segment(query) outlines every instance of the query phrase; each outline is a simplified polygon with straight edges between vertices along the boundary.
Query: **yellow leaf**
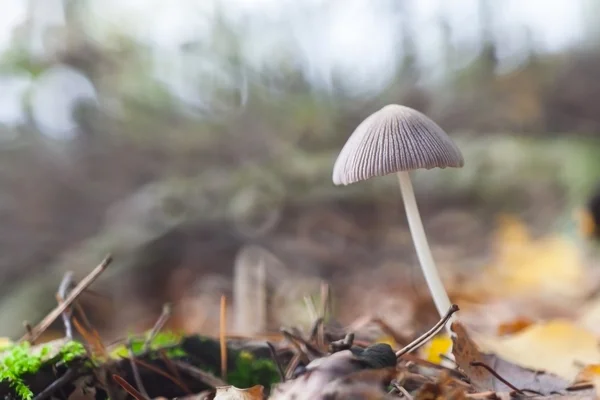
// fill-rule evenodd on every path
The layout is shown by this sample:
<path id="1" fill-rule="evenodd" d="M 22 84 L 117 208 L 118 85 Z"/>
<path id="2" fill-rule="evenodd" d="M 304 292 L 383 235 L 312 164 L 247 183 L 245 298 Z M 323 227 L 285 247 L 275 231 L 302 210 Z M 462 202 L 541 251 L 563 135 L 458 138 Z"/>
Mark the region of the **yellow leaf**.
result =
<path id="1" fill-rule="evenodd" d="M 534 322 L 527 318 L 520 317 L 507 322 L 501 323 L 498 327 L 498 335 L 502 336 L 511 335 L 521 331 L 526 328 L 532 325 Z"/>
<path id="2" fill-rule="evenodd" d="M 527 228 L 523 222 L 512 216 L 502 216 L 499 220 L 499 226 L 495 236 L 494 259 L 483 271 L 484 282 L 477 282 L 477 286 L 485 288 L 484 294 L 504 297 L 512 295 L 521 295 L 531 293 L 546 293 L 577 297 L 582 295 L 582 289 L 588 282 L 585 271 L 580 259 L 580 253 L 575 243 L 557 234 L 538 238 L 532 238 Z"/>
<path id="3" fill-rule="evenodd" d="M 424 358 L 428 361 L 436 364 L 440 364 L 443 360 L 441 355 L 447 354 L 450 350 L 452 345 L 452 340 L 447 334 L 443 334 L 435 337 L 426 344 L 423 348 Z"/>
<path id="4" fill-rule="evenodd" d="M 577 375 L 575 379 L 575 383 L 586 382 L 594 382 L 600 380 L 600 364 L 591 364 L 584 367 Z"/>
<path id="5" fill-rule="evenodd" d="M 264 392 L 264 387 L 260 385 L 256 385 L 252 387 L 247 389 L 240 389 L 233 386 L 225 386 L 216 388 L 216 394 L 214 400 L 262 400 Z"/>
<path id="6" fill-rule="evenodd" d="M 474 338 L 483 351 L 492 352 L 508 361 L 524 367 L 547 371 L 573 381 L 579 371 L 578 364 L 592 364 L 600 362 L 600 351 L 597 338 L 593 333 L 565 320 L 552 320 L 544 323 L 533 325 L 510 337 L 488 337 L 480 336 Z"/>

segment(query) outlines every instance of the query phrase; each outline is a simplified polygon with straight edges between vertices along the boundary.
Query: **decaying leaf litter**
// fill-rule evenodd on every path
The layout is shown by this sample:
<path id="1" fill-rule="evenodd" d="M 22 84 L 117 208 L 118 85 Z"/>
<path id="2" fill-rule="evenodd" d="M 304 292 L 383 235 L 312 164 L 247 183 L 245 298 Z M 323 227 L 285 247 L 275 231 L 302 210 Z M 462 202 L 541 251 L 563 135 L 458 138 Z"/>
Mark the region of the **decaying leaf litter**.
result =
<path id="1" fill-rule="evenodd" d="M 378 342 L 359 330 L 355 333 L 342 331 L 325 316 L 333 314 L 326 297 L 322 299 L 321 312 L 308 336 L 291 328 L 283 329 L 269 341 L 260 338 L 232 339 L 224 331 L 220 340 L 193 336 L 183 337 L 160 331 L 170 310 L 167 306 L 153 329 L 148 334 L 128 338 L 118 343 L 106 344 L 85 321 L 85 314 L 77 305 L 77 297 L 67 295 L 66 300 L 23 337 L 20 343 L 5 351 L 4 360 L 16 354 L 15 349 L 21 349 L 53 319 L 64 315 L 65 332 L 69 332 L 71 322 L 83 340 L 74 342 L 69 337 L 47 344 L 34 345 L 20 356 L 31 362 L 32 354 L 46 353 L 35 370 L 20 376 L 31 392 L 17 391 L 14 382 L 5 378 L 0 386 L 4 398 L 77 398 L 72 396 L 100 399 L 105 398 L 170 398 L 190 396 L 197 398 L 238 399 L 285 399 L 354 398 L 359 399 L 412 397 L 417 399 L 438 398 L 592 398 L 598 370 L 591 365 L 582 369 L 580 376 L 572 380 L 553 374 L 525 368 L 492 354 L 483 353 L 459 320 L 452 323 L 454 349 L 443 358 L 452 366 L 435 364 L 425 358 L 422 346 L 432 340 L 444 340 L 438 334 L 458 308 L 455 304 L 440 322 L 421 337 L 404 346 Z M 80 294 L 110 262 L 108 258 L 75 288 Z M 81 343 L 80 348 L 67 343 Z"/>
<path id="2" fill-rule="evenodd" d="M 558 268 L 562 275 L 543 281 L 539 272 L 529 276 L 503 271 L 499 274 L 492 265 L 479 282 L 477 278 L 462 282 L 460 296 L 442 285 L 424 234 L 407 169 L 462 166 L 462 157 L 442 130 L 426 117 L 402 106 L 388 106 L 358 128 L 334 168 L 334 183 L 348 184 L 374 176 L 397 173 L 418 257 L 441 320 L 423 335 L 408 343 L 405 335 L 398 334 L 382 314 L 367 316 L 345 328 L 336 322 L 329 289 L 324 291 L 319 309 L 308 298 L 306 306 L 314 324 L 308 335 L 295 327 L 286 328 L 264 340 L 264 315 L 248 320 L 248 305 L 238 301 L 235 311 L 238 320 L 246 317 L 244 324 L 258 323 L 258 333 L 252 337 L 232 338 L 226 325 L 227 298 L 221 297 L 219 339 L 171 334 L 162 330 L 171 313 L 167 304 L 152 331 L 137 337 L 133 336 L 112 344 L 106 344 L 88 320 L 77 299 L 110 264 L 109 257 L 75 286 L 70 274 L 66 274 L 57 294 L 58 306 L 35 326 L 25 325 L 27 333 L 4 351 L 0 387 L 5 398 L 134 398 L 138 399 L 183 397 L 229 399 L 273 399 L 478 398 L 595 398 L 600 375 L 600 356 L 595 333 L 585 328 L 594 318 L 594 306 L 576 316 L 567 306 L 561 315 L 549 315 L 540 323 L 517 306 L 534 302 L 543 304 L 545 298 L 563 295 L 566 303 L 575 304 L 595 291 L 580 272 Z M 520 311 L 514 318 L 496 318 L 496 334 L 491 334 L 489 320 L 478 325 L 488 327 L 488 331 L 478 329 L 477 319 L 482 312 L 499 313 L 493 302 L 505 294 L 502 287 L 520 291 L 507 308 Z M 65 325 L 65 338 L 48 344 L 31 346 L 59 316 Z M 383 154 L 365 155 L 362 139 L 372 148 L 374 142 L 385 143 Z M 499 249 L 500 256 L 508 259 L 516 253 L 526 259 L 526 248 Z M 263 310 L 268 304 L 258 289 L 254 307 Z M 256 286 L 265 285 L 264 269 L 257 268 Z M 458 306 L 451 304 L 449 298 L 458 298 L 467 306 L 457 314 Z M 550 255 L 544 269 L 561 263 Z M 536 286 L 543 292 L 532 295 L 524 289 Z M 378 161 L 372 165 L 360 164 L 370 156 Z M 386 336 L 371 334 L 373 324 Z M 494 280 L 488 288 L 483 284 L 486 277 Z M 562 243 L 549 241 L 546 245 L 551 248 Z M 520 235 L 521 242 L 527 242 L 527 235 Z M 386 154 L 390 145 L 399 147 Z M 408 158 L 397 161 L 398 153 Z M 563 289 L 578 287 L 578 292 Z M 432 147 L 428 149 L 418 148 L 424 144 Z M 76 331 L 80 341 L 73 340 Z"/>

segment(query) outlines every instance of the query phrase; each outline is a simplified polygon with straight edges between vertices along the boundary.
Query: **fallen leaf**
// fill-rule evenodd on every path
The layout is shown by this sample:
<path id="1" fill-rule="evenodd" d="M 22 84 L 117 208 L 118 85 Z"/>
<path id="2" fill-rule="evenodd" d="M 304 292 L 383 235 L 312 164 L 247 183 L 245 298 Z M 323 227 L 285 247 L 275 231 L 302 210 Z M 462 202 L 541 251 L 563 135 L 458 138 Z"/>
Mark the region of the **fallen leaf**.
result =
<path id="1" fill-rule="evenodd" d="M 381 393 L 381 387 L 383 382 L 391 380 L 392 376 L 395 371 L 396 358 L 391 346 L 384 344 L 376 344 L 361 351 L 357 349 L 339 351 L 328 356 L 317 359 L 308 364 L 304 373 L 295 379 L 279 384 L 274 388 L 271 399 L 284 400 L 290 399 L 299 400 L 313 400 L 335 398 L 349 398 L 339 396 L 350 391 L 356 390 L 366 393 Z"/>
<path id="2" fill-rule="evenodd" d="M 481 336 L 476 338 L 477 343 L 484 351 L 494 353 L 508 361 L 524 367 L 539 370 L 544 370 L 560 376 L 565 379 L 571 381 L 576 377 L 580 369 L 577 365 L 596 364 L 600 362 L 600 350 L 598 346 L 598 338 L 593 333 L 566 320 L 553 320 L 543 323 L 533 325 L 512 336 L 499 338 L 488 336 Z"/>
<path id="3" fill-rule="evenodd" d="M 583 306 L 580 310 L 576 321 L 577 325 L 589 330 L 595 334 L 600 335 L 600 297 L 596 297 Z"/>
<path id="4" fill-rule="evenodd" d="M 264 396 L 264 387 L 260 385 L 256 385 L 252 387 L 245 389 L 240 389 L 233 386 L 224 386 L 216 388 L 216 394 L 214 400 L 262 400 Z"/>
<path id="5" fill-rule="evenodd" d="M 463 325 L 459 322 L 453 322 L 452 329 L 456 335 L 453 339 L 453 353 L 456 363 L 469 379 L 474 388 L 480 391 L 511 392 L 513 388 L 505 383 L 483 366 L 486 366 L 517 389 L 533 391 L 546 395 L 563 390 L 569 386 L 569 382 L 561 377 L 548 373 L 522 367 L 505 360 L 494 354 L 489 354 L 481 352 L 478 346 L 469 335 Z M 550 347 L 547 351 L 551 353 Z"/>
<path id="6" fill-rule="evenodd" d="M 511 335 L 519 332 L 530 326 L 535 322 L 530 319 L 524 317 L 520 317 L 512 321 L 501 323 L 498 327 L 498 335 L 503 336 Z"/>
<path id="7" fill-rule="evenodd" d="M 574 381 L 574 383 L 590 382 L 594 382 L 600 380 L 600 364 L 591 364 L 584 367 L 577 375 Z"/>
<path id="8" fill-rule="evenodd" d="M 425 344 L 420 351 L 423 355 L 426 360 L 433 363 L 437 364 L 441 364 L 443 360 L 441 356 L 446 354 L 450 351 L 452 344 L 452 340 L 447 334 L 443 334 L 435 337 Z"/>
<path id="9" fill-rule="evenodd" d="M 580 258 L 580 251 L 577 244 L 557 234 L 548 235 L 540 238 L 532 237 L 526 225 L 516 217 L 510 215 L 500 216 L 497 231 L 495 235 L 493 261 L 482 271 L 481 279 L 476 282 L 471 282 L 467 291 L 473 290 L 478 292 L 485 298 L 497 297 L 502 298 L 519 296 L 534 293 L 542 295 L 557 295 L 567 298 L 582 298 L 594 287 Z"/>

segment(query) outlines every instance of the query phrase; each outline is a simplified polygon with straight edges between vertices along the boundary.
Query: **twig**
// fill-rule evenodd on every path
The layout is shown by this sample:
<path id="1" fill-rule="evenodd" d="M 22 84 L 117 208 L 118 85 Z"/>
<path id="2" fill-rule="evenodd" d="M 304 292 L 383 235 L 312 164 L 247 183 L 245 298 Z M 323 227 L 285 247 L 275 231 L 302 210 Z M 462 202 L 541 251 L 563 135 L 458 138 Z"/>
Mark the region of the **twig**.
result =
<path id="1" fill-rule="evenodd" d="M 343 339 L 336 341 L 330 343 L 329 347 L 329 351 L 332 353 L 338 352 L 344 350 L 350 349 L 352 346 L 354 342 L 354 333 L 348 333 Z"/>
<path id="2" fill-rule="evenodd" d="M 149 397 L 149 396 L 143 384 L 139 371 L 135 362 L 135 355 L 132 349 L 132 342 L 133 341 L 129 340 L 126 346 L 130 361 L 130 364 L 135 382 L 138 389 L 145 397 Z"/>
<path id="3" fill-rule="evenodd" d="M 179 371 L 173 363 L 173 361 L 168 357 L 164 348 L 158 350 L 159 355 L 160 353 L 161 358 L 165 364 L 171 374 L 173 374 L 175 379 L 180 382 L 182 388 L 189 394 L 193 394 L 191 390 L 187 386 L 180 375 Z"/>
<path id="4" fill-rule="evenodd" d="M 396 357 L 398 358 L 405 354 L 409 353 L 413 351 L 422 345 L 432 337 L 444 328 L 446 324 L 453 314 L 459 310 L 459 308 L 457 305 L 453 304 L 447 312 L 445 316 L 429 330 L 409 344 L 402 349 L 396 352 Z"/>
<path id="5" fill-rule="evenodd" d="M 221 378 L 226 382 L 227 372 L 227 353 L 226 330 L 226 296 L 222 294 L 220 305 L 220 328 L 219 332 L 220 340 L 221 371 Z"/>
<path id="6" fill-rule="evenodd" d="M 277 367 L 278 372 L 280 376 L 281 381 L 284 382 L 286 381 L 285 373 L 278 357 L 277 356 L 275 347 L 269 342 L 267 341 L 266 343 L 269 349 L 272 358 Z"/>
<path id="7" fill-rule="evenodd" d="M 486 391 L 488 392 L 472 393 L 466 393 L 465 395 L 468 399 L 477 400 L 498 400 L 499 398 L 496 392 L 490 391 Z"/>
<path id="8" fill-rule="evenodd" d="M 318 317 L 313 324 L 313 325 L 310 332 L 309 339 L 310 342 L 314 342 L 317 340 L 317 336 L 319 333 L 319 327 L 323 325 L 324 319 L 323 321 L 323 317 Z"/>
<path id="9" fill-rule="evenodd" d="M 318 318 L 318 314 L 315 307 L 314 300 L 309 296 L 304 296 L 303 299 L 309 315 L 310 320 L 315 320 Z"/>
<path id="10" fill-rule="evenodd" d="M 309 352 L 313 354 L 313 355 L 317 357 L 321 357 L 325 355 L 325 354 L 310 343 L 300 336 L 288 330 L 288 329 L 283 328 L 279 331 L 289 340 L 294 343 L 295 342 L 298 346 L 298 343 L 303 346 L 302 352 L 305 353 L 307 357 Z"/>
<path id="11" fill-rule="evenodd" d="M 189 389 L 181 379 L 178 372 L 176 368 L 174 368 L 176 377 L 174 377 L 163 371 L 159 368 L 145 362 L 138 358 L 134 359 L 130 359 L 136 364 L 140 366 L 156 373 L 170 380 L 179 387 L 187 393 L 192 394 L 191 390 Z"/>
<path id="12" fill-rule="evenodd" d="M 401 385 L 397 382 L 392 382 L 391 384 L 395 390 L 399 392 L 401 395 L 409 400 L 413 400 L 413 396 Z"/>
<path id="13" fill-rule="evenodd" d="M 70 368 L 59 378 L 47 387 L 34 398 L 34 400 L 43 400 L 49 398 L 57 391 L 70 382 L 70 381 L 74 376 L 76 372 L 75 368 Z"/>
<path id="14" fill-rule="evenodd" d="M 320 317 L 325 320 L 331 316 L 331 311 L 330 306 L 331 296 L 330 285 L 326 282 L 321 282 L 321 292 Z"/>
<path id="15" fill-rule="evenodd" d="M 445 371 L 449 374 L 456 379 L 464 379 L 464 375 L 459 372 L 455 369 L 450 368 L 439 364 L 436 364 L 418 357 L 412 354 L 403 354 L 403 359 L 407 361 L 423 367 L 435 369 L 436 370 Z"/>
<path id="16" fill-rule="evenodd" d="M 570 392 L 575 391 L 585 390 L 594 388 L 594 384 L 589 382 L 579 382 L 581 383 L 576 383 L 566 388 L 565 390 Z"/>
<path id="17" fill-rule="evenodd" d="M 481 362 L 475 361 L 471 362 L 470 363 L 471 366 L 479 367 L 483 367 L 485 369 L 491 374 L 507 386 L 516 392 L 521 395 L 526 395 L 526 393 L 519 389 L 509 382 L 490 367 L 486 364 Z"/>
<path id="18" fill-rule="evenodd" d="M 84 309 L 81 305 L 79 301 L 77 301 L 73 303 L 73 310 L 76 311 L 80 318 L 82 323 L 85 325 L 86 329 L 90 331 L 91 332 L 95 330 L 90 322 Z"/>
<path id="19" fill-rule="evenodd" d="M 97 278 L 106 268 L 112 260 L 112 257 L 109 255 L 83 279 L 81 281 L 69 294 L 62 304 L 60 304 L 53 310 L 37 325 L 33 328 L 31 332 L 24 335 L 18 342 L 23 342 L 27 340 L 34 341 L 61 315 L 77 298 L 86 288 L 94 282 Z"/>
<path id="20" fill-rule="evenodd" d="M 221 386 L 227 386 L 227 383 L 224 381 L 207 372 L 201 370 L 193 366 L 181 361 L 173 360 L 173 363 L 184 372 L 211 387 L 214 388 Z"/>
<path id="21" fill-rule="evenodd" d="M 156 335 L 160 332 L 170 317 L 172 312 L 171 304 L 163 304 L 163 308 L 160 316 L 153 327 L 144 343 L 143 348 L 142 346 L 143 351 L 147 351 L 149 348 L 151 343 L 154 339 Z"/>
<path id="22" fill-rule="evenodd" d="M 137 390 L 123 378 L 115 374 L 112 375 L 113 379 L 127 392 L 133 397 L 137 400 L 150 400 L 150 398 L 146 396 L 145 396 Z"/>
<path id="23" fill-rule="evenodd" d="M 106 349 L 97 331 L 93 329 L 88 330 L 80 323 L 78 319 L 74 317 L 72 321 L 76 329 L 86 341 L 89 345 L 93 353 L 101 355 L 108 359 L 108 354 Z"/>
<path id="24" fill-rule="evenodd" d="M 300 353 L 296 353 L 292 358 L 286 369 L 285 374 L 286 379 L 288 379 L 292 378 L 292 376 L 299 363 L 301 360 L 301 355 Z"/>
<path id="25" fill-rule="evenodd" d="M 65 273 L 59 287 L 56 296 L 59 304 L 63 302 L 67 295 L 67 293 L 73 281 L 73 271 L 69 271 Z M 62 313 L 63 322 L 65 329 L 65 337 L 70 340 L 73 338 L 73 330 L 71 322 L 72 310 L 68 308 Z"/>
<path id="26" fill-rule="evenodd" d="M 306 363 L 310 362 L 310 360 L 305 350 L 292 338 L 284 334 L 284 337 L 289 341 L 296 351 L 296 355 L 300 358 L 299 359 Z"/>

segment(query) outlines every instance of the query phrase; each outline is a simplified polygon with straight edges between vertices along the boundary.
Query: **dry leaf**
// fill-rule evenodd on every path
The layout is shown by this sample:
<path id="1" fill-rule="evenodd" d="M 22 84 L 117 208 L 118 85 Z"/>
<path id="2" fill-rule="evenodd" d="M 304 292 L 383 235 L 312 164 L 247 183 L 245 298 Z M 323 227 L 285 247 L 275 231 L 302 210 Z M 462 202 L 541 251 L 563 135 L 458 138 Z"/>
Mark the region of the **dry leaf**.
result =
<path id="1" fill-rule="evenodd" d="M 552 320 L 544 323 L 533 325 L 512 336 L 503 338 L 489 337 L 476 337 L 477 342 L 482 350 L 494 353 L 508 361 L 524 367 L 547 371 L 560 376 L 567 380 L 572 381 L 577 375 L 579 371 L 578 365 L 595 364 L 600 362 L 600 350 L 598 346 L 598 338 L 591 332 L 577 326 L 567 320 Z"/>
<path id="2" fill-rule="evenodd" d="M 442 334 L 437 336 L 432 339 L 422 347 L 419 351 L 423 358 L 430 362 L 437 364 L 441 364 L 443 360 L 441 355 L 446 355 L 450 350 L 452 346 L 452 340 L 447 334 Z"/>
<path id="3" fill-rule="evenodd" d="M 462 369 L 476 389 L 480 391 L 487 391 L 506 392 L 514 389 L 507 385 L 482 366 L 475 366 L 474 363 L 482 364 L 490 368 L 498 375 L 518 389 L 534 391 L 546 395 L 563 390 L 569 386 L 569 382 L 557 376 L 545 372 L 528 369 L 514 364 L 495 355 L 482 353 L 476 343 L 471 339 L 466 330 L 459 322 L 454 322 L 451 329 L 457 334 L 453 339 L 453 352 L 457 365 Z"/>
<path id="4" fill-rule="evenodd" d="M 298 400 L 311 400 L 345 398 L 349 398 L 346 393 L 357 391 L 364 393 L 374 393 L 385 394 L 381 390 L 382 383 L 390 380 L 395 370 L 396 357 L 390 346 L 383 344 L 377 344 L 365 349 L 359 356 L 348 350 L 340 351 L 313 361 L 306 368 L 306 372 L 295 379 L 276 385 L 270 399 L 285 400 L 291 399 Z"/>
<path id="5" fill-rule="evenodd" d="M 244 389 L 240 389 L 233 386 L 225 386 L 216 388 L 216 394 L 214 400 L 262 400 L 264 396 L 264 387 L 260 385 L 257 385 L 250 388 Z"/>
<path id="6" fill-rule="evenodd" d="M 500 324 L 498 328 L 498 335 L 503 336 L 512 335 L 516 333 L 521 331 L 535 323 L 530 318 L 521 317 L 514 320 Z"/>
<path id="7" fill-rule="evenodd" d="M 575 379 L 574 383 L 591 382 L 600 381 L 600 364 L 591 364 L 584 367 L 578 374 Z"/>
<path id="8" fill-rule="evenodd" d="M 567 298 L 582 298 L 593 286 L 580 258 L 580 251 L 576 244 L 557 234 L 533 239 L 524 222 L 512 216 L 508 215 L 500 218 L 495 240 L 494 259 L 483 271 L 481 281 L 472 283 L 470 290 L 479 291 L 484 298 L 497 297 L 502 298 L 526 295 L 532 293 L 561 296 Z"/>

